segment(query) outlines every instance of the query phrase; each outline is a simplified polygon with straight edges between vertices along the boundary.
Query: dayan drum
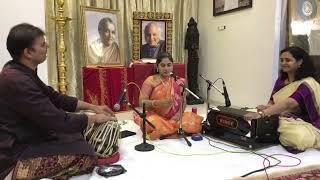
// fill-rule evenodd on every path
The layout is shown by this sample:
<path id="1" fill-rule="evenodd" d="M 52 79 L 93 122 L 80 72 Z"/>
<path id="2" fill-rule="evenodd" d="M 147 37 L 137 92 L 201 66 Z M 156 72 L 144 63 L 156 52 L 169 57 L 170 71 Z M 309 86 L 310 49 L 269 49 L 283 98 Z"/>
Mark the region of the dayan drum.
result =
<path id="1" fill-rule="evenodd" d="M 108 122 L 101 124 L 94 124 L 88 125 L 85 131 L 84 130 L 84 135 L 86 139 L 94 148 L 96 152 L 99 156 L 108 156 L 112 154 L 116 151 L 118 150 L 118 143 L 120 136 L 120 128 L 121 130 L 119 123 L 116 121 L 108 121 Z"/>

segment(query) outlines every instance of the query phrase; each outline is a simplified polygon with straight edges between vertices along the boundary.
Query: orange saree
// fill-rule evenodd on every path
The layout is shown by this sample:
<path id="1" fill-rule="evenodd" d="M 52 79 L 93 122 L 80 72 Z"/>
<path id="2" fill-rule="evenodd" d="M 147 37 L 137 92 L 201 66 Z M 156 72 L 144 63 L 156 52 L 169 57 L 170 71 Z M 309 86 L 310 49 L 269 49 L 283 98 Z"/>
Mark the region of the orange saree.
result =
<path id="1" fill-rule="evenodd" d="M 156 100 L 171 99 L 173 103 L 172 102 L 171 106 L 166 108 L 156 107 L 149 108 L 147 112 L 147 120 L 151 122 L 155 127 L 154 129 L 147 124 L 146 129 L 148 135 L 150 139 L 154 140 L 159 138 L 165 136 L 172 134 L 178 130 L 179 126 L 179 119 L 181 104 L 181 93 L 179 83 L 185 84 L 185 79 L 180 78 L 176 81 L 172 78 L 159 82 L 156 77 L 158 75 L 154 75 L 148 77 L 143 84 L 140 94 L 140 100 Z M 197 133 L 201 131 L 201 124 L 203 117 L 191 112 L 184 112 L 182 116 L 182 128 L 185 132 L 190 134 Z M 141 118 L 135 114 L 134 116 L 134 120 L 136 124 L 141 125 Z M 171 138 L 176 138 L 176 136 L 171 136 Z"/>

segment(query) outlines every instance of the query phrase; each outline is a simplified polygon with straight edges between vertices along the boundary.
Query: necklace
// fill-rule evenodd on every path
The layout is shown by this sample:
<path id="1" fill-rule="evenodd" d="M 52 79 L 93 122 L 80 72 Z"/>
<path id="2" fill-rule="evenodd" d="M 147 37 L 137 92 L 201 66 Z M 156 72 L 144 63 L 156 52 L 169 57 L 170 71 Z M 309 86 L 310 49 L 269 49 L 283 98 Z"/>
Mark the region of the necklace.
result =
<path id="1" fill-rule="evenodd" d="M 161 76 L 160 74 L 159 77 L 161 81 L 161 82 L 164 86 L 169 83 L 166 82 L 169 82 L 170 84 L 171 80 L 171 77 L 168 78 L 168 80 L 163 80 Z M 164 81 L 165 81 L 165 82 L 164 83 Z"/>
<path id="2" fill-rule="evenodd" d="M 165 79 L 165 82 L 162 78 L 160 74 L 159 77 L 163 86 L 163 90 L 164 94 L 163 94 L 164 96 L 162 97 L 166 99 L 168 98 L 172 100 L 173 100 L 172 93 L 172 78 L 170 77 L 167 79 Z"/>
<path id="3" fill-rule="evenodd" d="M 168 89 L 170 92 L 171 88 L 171 77 L 169 77 L 169 79 L 164 81 L 161 76 L 160 74 L 159 77 L 163 86 L 164 86 L 167 92 L 168 92 Z"/>

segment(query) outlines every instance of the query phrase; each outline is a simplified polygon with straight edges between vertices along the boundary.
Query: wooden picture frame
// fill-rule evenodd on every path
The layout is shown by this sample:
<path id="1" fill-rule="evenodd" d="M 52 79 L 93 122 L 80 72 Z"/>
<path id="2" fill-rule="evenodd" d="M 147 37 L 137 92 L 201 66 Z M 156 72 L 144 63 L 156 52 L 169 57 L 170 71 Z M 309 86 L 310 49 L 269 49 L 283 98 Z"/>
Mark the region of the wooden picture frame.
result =
<path id="1" fill-rule="evenodd" d="M 172 36 L 173 30 L 172 13 L 148 12 L 133 12 L 133 28 L 132 45 L 133 49 L 132 50 L 132 56 L 133 60 L 139 60 L 143 58 L 155 59 L 157 55 L 163 51 L 165 51 L 172 54 Z M 151 32 L 153 28 L 157 34 L 158 40 L 150 40 L 157 38 L 152 38 L 152 34 Z"/>
<path id="2" fill-rule="evenodd" d="M 252 8 L 252 0 L 213 0 L 213 16 L 217 16 L 232 12 L 244 9 L 251 8 Z"/>
<path id="3" fill-rule="evenodd" d="M 123 50 L 122 43 L 122 32 L 120 14 L 119 10 L 114 10 L 98 8 L 91 7 L 81 6 L 82 20 L 82 33 L 83 41 L 82 45 L 85 62 L 86 66 L 124 66 Z"/>

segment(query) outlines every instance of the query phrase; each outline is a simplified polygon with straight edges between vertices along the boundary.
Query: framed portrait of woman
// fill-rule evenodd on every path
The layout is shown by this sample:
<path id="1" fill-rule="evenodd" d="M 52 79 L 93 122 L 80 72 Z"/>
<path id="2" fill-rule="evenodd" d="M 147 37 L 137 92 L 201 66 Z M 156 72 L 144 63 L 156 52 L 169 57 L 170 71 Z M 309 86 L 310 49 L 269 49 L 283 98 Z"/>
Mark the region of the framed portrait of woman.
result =
<path id="1" fill-rule="evenodd" d="M 97 8 L 81 6 L 82 18 L 82 28 L 83 46 L 83 50 L 86 63 L 84 63 L 88 66 L 115 66 L 124 65 L 123 53 L 122 42 L 122 32 L 120 19 L 118 10 L 113 10 Z"/>
<path id="2" fill-rule="evenodd" d="M 172 15 L 171 13 L 149 12 L 134 12 L 133 15 L 133 60 L 146 59 L 156 59 L 157 55 L 162 52 L 167 52 L 172 54 L 172 31 L 173 33 Z"/>

